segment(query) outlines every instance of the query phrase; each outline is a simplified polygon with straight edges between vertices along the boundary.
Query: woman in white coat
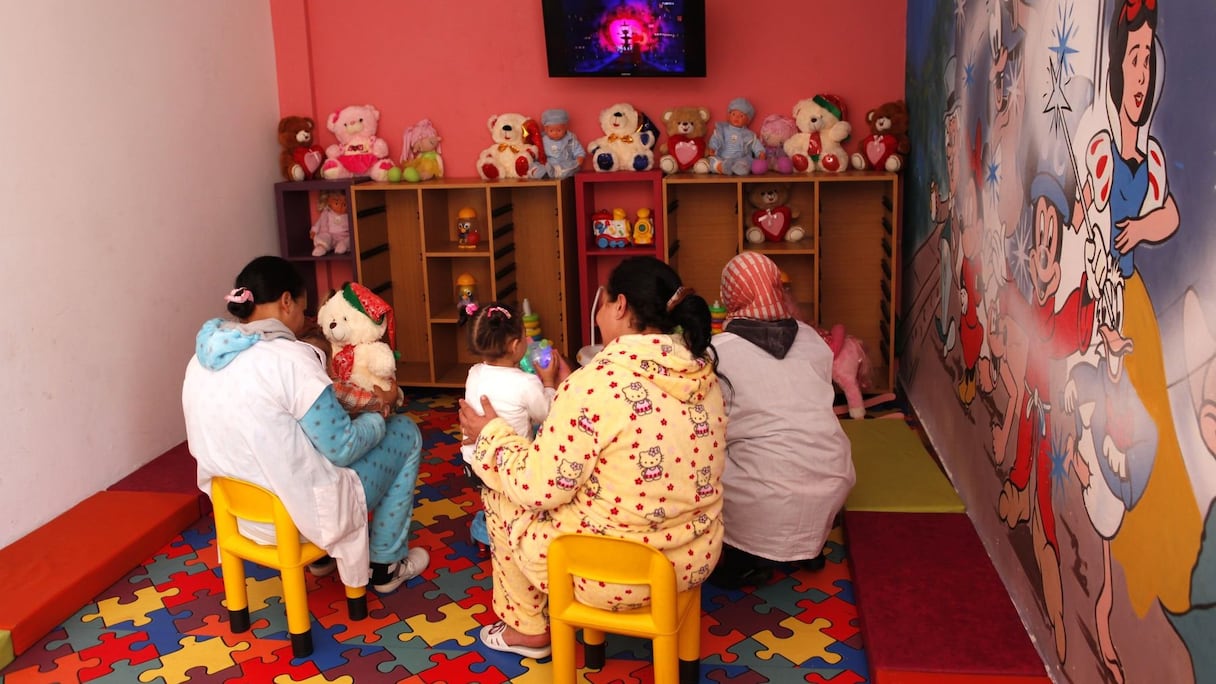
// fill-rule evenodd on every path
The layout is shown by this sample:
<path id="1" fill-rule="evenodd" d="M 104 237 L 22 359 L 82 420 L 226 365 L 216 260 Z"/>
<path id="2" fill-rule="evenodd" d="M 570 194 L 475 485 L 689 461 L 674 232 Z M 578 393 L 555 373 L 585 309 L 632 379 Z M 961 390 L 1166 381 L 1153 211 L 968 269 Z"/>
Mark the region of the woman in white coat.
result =
<path id="1" fill-rule="evenodd" d="M 305 328 L 306 291 L 304 282 L 290 261 L 267 255 L 250 262 L 236 278 L 235 287 L 226 297 L 228 311 L 236 320 L 211 319 L 202 326 L 183 382 L 182 400 L 190 451 L 198 463 L 198 486 L 209 495 L 212 477 L 222 476 L 241 479 L 264 487 L 278 495 L 303 536 L 324 549 L 331 557 L 309 566 L 314 575 L 328 574 L 336 567 L 345 585 L 362 586 L 369 583 L 378 593 L 389 593 L 427 568 L 429 556 L 425 549 L 408 547 L 414 492 L 420 461 L 421 440 L 418 428 L 407 416 L 365 412 L 351 419 L 336 398 L 321 350 L 296 338 Z M 274 543 L 273 526 L 241 521 L 242 533 L 260 543 Z"/>
<path id="2" fill-rule="evenodd" d="M 798 320 L 782 286 L 780 270 L 771 259 L 756 252 L 743 252 L 730 260 L 722 273 L 721 292 L 727 315 L 723 333 L 714 337 L 727 403 L 727 463 L 723 477 L 725 538 L 722 558 L 709 580 L 719 586 L 734 587 L 763 582 L 774 562 L 805 561 L 813 570 L 823 566 L 822 548 L 836 516 L 855 481 L 850 444 L 833 410 L 834 392 L 831 380 L 832 351 L 814 328 Z"/>

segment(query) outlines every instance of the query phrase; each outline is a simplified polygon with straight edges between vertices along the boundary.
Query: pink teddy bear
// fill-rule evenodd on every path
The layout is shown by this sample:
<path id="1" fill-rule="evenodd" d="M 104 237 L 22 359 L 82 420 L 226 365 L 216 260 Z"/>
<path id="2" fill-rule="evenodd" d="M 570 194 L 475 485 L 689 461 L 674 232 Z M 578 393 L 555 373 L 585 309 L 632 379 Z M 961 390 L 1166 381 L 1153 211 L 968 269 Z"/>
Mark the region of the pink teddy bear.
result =
<path id="1" fill-rule="evenodd" d="M 394 165 L 389 158 L 387 141 L 376 136 L 380 114 L 373 105 L 347 106 L 329 115 L 326 127 L 338 138 L 338 144 L 330 145 L 326 150 L 327 158 L 321 169 L 321 176 L 326 179 L 339 179 L 368 175 L 375 181 L 385 181 Z"/>
<path id="2" fill-rule="evenodd" d="M 793 163 L 783 146 L 786 141 L 795 135 L 798 131 L 796 123 L 793 118 L 779 114 L 770 114 L 761 124 L 759 136 L 765 148 L 765 157 L 755 159 L 752 164 L 752 174 L 762 174 L 770 170 L 782 174 L 790 174 L 793 170 Z"/>

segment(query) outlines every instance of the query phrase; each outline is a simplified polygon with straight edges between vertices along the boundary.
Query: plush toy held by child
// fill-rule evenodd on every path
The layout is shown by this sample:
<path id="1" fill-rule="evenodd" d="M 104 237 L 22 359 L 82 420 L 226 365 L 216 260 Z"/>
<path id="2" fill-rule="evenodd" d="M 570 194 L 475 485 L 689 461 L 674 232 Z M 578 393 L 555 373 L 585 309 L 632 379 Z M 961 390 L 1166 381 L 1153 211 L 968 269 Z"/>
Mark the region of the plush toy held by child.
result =
<path id="1" fill-rule="evenodd" d="M 576 135 L 570 130 L 568 113 L 562 109 L 550 109 L 543 112 L 540 120 L 543 131 L 540 142 L 543 153 L 542 158 L 534 162 L 529 172 L 531 178 L 540 179 L 547 178 L 560 179 L 568 177 L 580 170 L 586 156 L 586 152 Z"/>
<path id="2" fill-rule="evenodd" d="M 747 99 L 739 97 L 730 101 L 727 108 L 727 119 L 725 123 L 718 122 L 707 144 L 708 163 L 711 172 L 726 175 L 748 175 L 751 171 L 754 159 L 764 159 L 766 150 L 759 137 L 748 127 L 755 113 L 754 107 Z"/>
<path id="3" fill-rule="evenodd" d="M 350 251 L 351 245 L 347 197 L 344 191 L 327 191 L 320 193 L 318 200 L 319 216 L 309 232 L 314 245 L 312 253 L 314 257 L 322 256 L 332 251 L 337 254 L 345 254 Z"/>

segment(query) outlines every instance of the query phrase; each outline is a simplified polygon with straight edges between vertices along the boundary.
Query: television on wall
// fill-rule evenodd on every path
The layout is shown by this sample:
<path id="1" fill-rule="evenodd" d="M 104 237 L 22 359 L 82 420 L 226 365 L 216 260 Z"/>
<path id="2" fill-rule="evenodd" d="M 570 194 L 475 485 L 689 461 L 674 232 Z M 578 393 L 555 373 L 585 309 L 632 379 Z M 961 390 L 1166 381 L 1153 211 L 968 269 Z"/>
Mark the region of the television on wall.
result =
<path id="1" fill-rule="evenodd" d="M 549 76 L 554 77 L 702 77 L 706 76 L 705 0 L 542 0 Z"/>

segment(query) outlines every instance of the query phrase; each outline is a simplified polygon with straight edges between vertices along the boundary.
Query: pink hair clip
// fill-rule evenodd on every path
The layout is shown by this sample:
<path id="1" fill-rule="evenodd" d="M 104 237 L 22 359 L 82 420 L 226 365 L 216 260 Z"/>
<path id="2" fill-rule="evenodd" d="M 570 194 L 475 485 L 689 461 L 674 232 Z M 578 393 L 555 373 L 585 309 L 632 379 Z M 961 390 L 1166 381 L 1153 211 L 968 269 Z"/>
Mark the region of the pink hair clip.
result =
<path id="1" fill-rule="evenodd" d="M 486 309 L 486 315 L 488 316 L 494 312 L 498 312 L 508 319 L 512 318 L 511 317 L 511 313 L 503 307 L 499 306 L 492 306 Z"/>
<path id="2" fill-rule="evenodd" d="M 241 287 L 232 290 L 225 298 L 226 302 L 237 303 L 252 302 L 254 298 L 252 291 L 245 287 Z"/>

